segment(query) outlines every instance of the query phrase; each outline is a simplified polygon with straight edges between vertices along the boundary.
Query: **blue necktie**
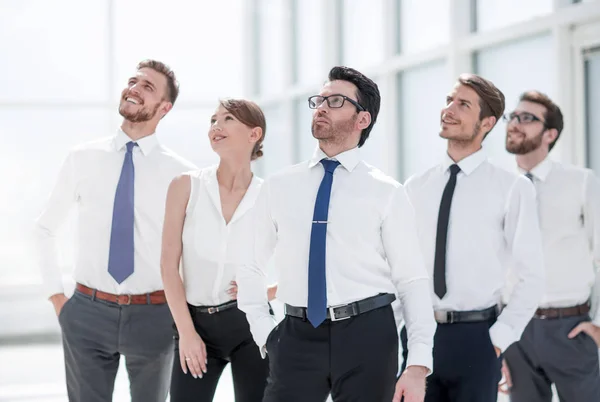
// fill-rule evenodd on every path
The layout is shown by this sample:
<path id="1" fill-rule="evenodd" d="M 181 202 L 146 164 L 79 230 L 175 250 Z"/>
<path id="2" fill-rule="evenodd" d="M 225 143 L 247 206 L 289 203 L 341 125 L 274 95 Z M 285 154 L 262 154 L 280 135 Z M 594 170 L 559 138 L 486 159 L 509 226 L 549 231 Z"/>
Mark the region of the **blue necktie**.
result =
<path id="1" fill-rule="evenodd" d="M 134 272 L 134 179 L 135 173 L 132 156 L 133 147 L 137 145 L 135 142 L 128 142 L 120 177 L 115 194 L 112 222 L 108 267 L 108 271 L 115 280 L 120 284 Z"/>
<path id="2" fill-rule="evenodd" d="M 324 175 L 318 190 L 314 210 L 310 243 L 308 282 L 308 294 L 307 317 L 311 324 L 316 328 L 325 320 L 327 311 L 326 265 L 326 238 L 328 213 L 332 183 L 333 181 L 333 174 L 340 162 L 324 159 L 321 162 L 324 168 Z"/>

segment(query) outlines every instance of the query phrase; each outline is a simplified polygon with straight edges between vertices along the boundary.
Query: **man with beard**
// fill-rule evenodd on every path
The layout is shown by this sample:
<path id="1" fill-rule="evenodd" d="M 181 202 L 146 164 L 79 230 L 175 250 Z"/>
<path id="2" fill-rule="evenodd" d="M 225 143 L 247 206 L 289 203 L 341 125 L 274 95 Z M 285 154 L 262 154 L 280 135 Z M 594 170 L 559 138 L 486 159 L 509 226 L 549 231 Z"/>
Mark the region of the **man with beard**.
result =
<path id="1" fill-rule="evenodd" d="M 416 214 L 422 249 L 433 280 L 431 287 L 436 320 L 438 324 L 434 340 L 433 358 L 435 371 L 428 379 L 426 401 L 435 402 L 496 401 L 501 373 L 501 354 L 511 344 L 517 340 L 535 311 L 543 288 L 543 259 L 533 185 L 524 176 L 508 172 L 490 163 L 482 149 L 482 142 L 502 115 L 505 106 L 504 95 L 490 81 L 473 74 L 462 74 L 447 97 L 440 117 L 440 136 L 447 140 L 447 154 L 443 162 L 422 174 L 411 177 L 405 185 Z M 502 310 L 501 300 L 508 260 L 515 262 L 518 283 L 507 306 Z M 405 349 L 411 351 L 410 341 Z"/>
<path id="2" fill-rule="evenodd" d="M 320 93 L 308 99 L 308 106 L 313 110 L 312 133 L 320 145 L 310 160 L 288 168 L 265 181 L 255 205 L 255 260 L 238 271 L 239 307 L 246 312 L 254 338 L 262 353 L 269 354 L 270 376 L 264 398 L 265 402 L 324 401 L 330 393 L 334 401 L 391 401 L 422 402 L 425 389 L 425 377 L 430 372 L 433 334 L 435 330 L 427 277 L 419 247 L 413 212 L 403 187 L 391 178 L 361 160 L 360 151 L 376 121 L 380 106 L 380 95 L 376 84 L 358 71 L 347 67 L 334 67 Z M 406 371 L 398 381 L 398 332 L 391 304 L 396 294 L 400 300 L 408 331 L 411 350 Z M 269 312 L 264 278 L 268 260 L 273 253 L 278 276 L 277 298 L 285 304 L 285 319 L 277 325 Z"/>
<path id="3" fill-rule="evenodd" d="M 160 269 L 161 236 L 167 188 L 174 177 L 195 167 L 161 145 L 154 133 L 159 122 L 172 108 L 178 96 L 179 88 L 173 70 L 159 61 L 147 60 L 140 63 L 121 95 L 119 112 L 124 118 L 121 127 L 114 136 L 77 146 L 68 155 L 59 174 L 58 180 L 43 211 L 36 222 L 37 244 L 46 292 L 54 306 L 62 331 L 68 395 L 70 401 L 91 402 L 111 402 L 120 356 L 124 355 L 131 384 L 131 401 L 136 402 L 166 401 L 172 364 L 172 320 L 162 288 Z M 55 241 L 57 232 L 74 206 L 78 211 L 74 276 L 76 288 L 72 298 L 65 297 Z"/>
<path id="4" fill-rule="evenodd" d="M 504 374 L 507 379 L 508 392 L 512 402 L 549 402 L 552 397 L 551 386 L 554 382 L 562 402 L 600 401 L 600 374 L 598 356 L 600 344 L 600 310 L 590 317 L 590 304 L 594 282 L 600 283 L 597 267 L 600 260 L 600 185 L 593 171 L 563 164 L 550 160 L 548 154 L 555 145 L 563 128 L 563 118 L 560 108 L 546 95 L 537 91 L 529 91 L 522 94 L 517 108 L 507 116 L 506 150 L 515 155 L 519 168 L 533 183 L 537 191 L 537 199 L 544 252 L 546 277 L 545 291 L 539 307 L 523 333 L 521 340 L 510 347 L 505 354 Z"/>

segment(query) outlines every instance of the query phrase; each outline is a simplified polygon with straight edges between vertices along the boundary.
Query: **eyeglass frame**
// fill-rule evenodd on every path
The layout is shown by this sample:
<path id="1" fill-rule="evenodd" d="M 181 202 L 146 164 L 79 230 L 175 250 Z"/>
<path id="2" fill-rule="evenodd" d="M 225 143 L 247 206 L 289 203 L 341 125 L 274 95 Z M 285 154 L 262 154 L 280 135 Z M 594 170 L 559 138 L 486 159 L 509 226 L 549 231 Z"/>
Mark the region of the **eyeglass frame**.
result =
<path id="1" fill-rule="evenodd" d="M 510 113 L 505 113 L 502 117 L 504 121 L 508 124 L 514 120 L 516 117 L 518 125 L 519 124 L 527 124 L 537 122 L 535 121 L 542 123 L 542 124 L 545 128 L 549 128 L 548 127 L 545 121 L 539 118 L 533 114 L 528 112 L 523 112 L 519 114 L 518 115 L 515 111 Z M 526 122 L 522 122 L 520 117 L 524 115 L 531 116 L 532 120 L 533 121 Z"/>
<path id="2" fill-rule="evenodd" d="M 360 111 L 366 111 L 366 109 L 356 101 L 342 94 L 334 94 L 327 96 L 319 95 L 315 95 L 311 96 L 307 99 L 309 104 L 309 109 L 317 109 L 323 102 L 327 102 L 328 107 L 335 109 L 342 108 L 347 100 L 353 105 Z M 338 107 L 332 107 L 329 102 L 329 97 L 340 97 L 343 99 L 342 104 Z M 320 104 L 315 107 L 311 107 L 311 99 L 316 98 L 316 97 L 323 98 L 323 100 Z M 317 102 L 312 102 L 315 103 Z"/>

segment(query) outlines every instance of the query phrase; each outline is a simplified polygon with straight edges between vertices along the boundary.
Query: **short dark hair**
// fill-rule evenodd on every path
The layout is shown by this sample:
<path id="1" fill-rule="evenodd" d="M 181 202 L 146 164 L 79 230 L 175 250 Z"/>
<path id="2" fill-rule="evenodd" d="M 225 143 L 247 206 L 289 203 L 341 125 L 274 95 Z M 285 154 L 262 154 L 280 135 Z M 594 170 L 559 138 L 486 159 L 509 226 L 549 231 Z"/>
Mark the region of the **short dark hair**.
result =
<path id="1" fill-rule="evenodd" d="M 479 98 L 480 113 L 479 118 L 480 121 L 487 117 L 495 117 L 496 124 L 505 111 L 505 96 L 492 82 L 478 75 L 468 73 L 470 74 L 461 74 L 458 79 L 458 82 L 463 85 L 470 87 L 472 89 L 478 94 Z M 490 132 L 484 134 L 486 135 Z"/>
<path id="2" fill-rule="evenodd" d="M 357 101 L 363 108 L 371 114 L 371 122 L 369 126 L 362 130 L 358 145 L 359 148 L 365 143 L 377 119 L 380 108 L 380 103 L 381 99 L 378 87 L 375 82 L 358 71 L 349 67 L 341 66 L 336 66 L 331 69 L 328 76 L 329 81 L 341 80 L 350 82 L 358 88 L 356 93 Z"/>
<path id="3" fill-rule="evenodd" d="M 176 78 L 174 71 L 170 67 L 164 63 L 159 61 L 150 59 L 147 59 L 140 62 L 137 66 L 137 70 L 144 68 L 149 68 L 157 72 L 162 74 L 166 77 L 167 83 L 167 96 L 170 103 L 174 105 L 177 98 L 179 94 L 179 83 Z"/>
<path id="4" fill-rule="evenodd" d="M 255 160 L 263 156 L 263 143 L 266 132 L 266 120 L 263 111 L 255 102 L 242 99 L 224 99 L 219 101 L 221 106 L 224 108 L 243 124 L 251 128 L 260 127 L 262 131 L 262 136 L 255 144 L 251 156 L 251 160 Z"/>
<path id="5" fill-rule="evenodd" d="M 525 101 L 538 104 L 544 106 L 546 110 L 544 114 L 545 126 L 548 129 L 556 129 L 558 133 L 556 138 L 549 146 L 549 152 L 554 147 L 564 127 L 563 115 L 558 105 L 557 105 L 545 94 L 536 90 L 530 90 L 521 94 L 519 101 Z"/>

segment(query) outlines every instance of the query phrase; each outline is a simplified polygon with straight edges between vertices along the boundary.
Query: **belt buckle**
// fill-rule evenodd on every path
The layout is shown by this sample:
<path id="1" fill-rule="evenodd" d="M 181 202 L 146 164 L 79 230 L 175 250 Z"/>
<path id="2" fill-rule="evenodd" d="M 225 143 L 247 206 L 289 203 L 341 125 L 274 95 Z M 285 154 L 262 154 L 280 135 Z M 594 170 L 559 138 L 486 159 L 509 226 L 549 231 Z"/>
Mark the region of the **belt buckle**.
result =
<path id="1" fill-rule="evenodd" d="M 211 314 L 218 313 L 219 312 L 219 308 L 217 307 L 209 307 L 207 311 L 209 313 L 207 314 Z"/>
<path id="2" fill-rule="evenodd" d="M 336 321 L 340 321 L 348 319 L 352 318 L 349 316 L 341 318 L 337 318 L 335 315 L 334 309 L 342 306 L 331 306 L 333 307 L 329 307 L 328 309 L 330 313 L 330 321 L 334 322 Z"/>
<path id="3" fill-rule="evenodd" d="M 117 303 L 120 305 L 130 305 L 132 300 L 132 295 L 130 294 L 126 294 L 128 295 L 119 295 L 117 299 Z M 126 296 L 127 297 L 127 301 L 124 303 L 121 302 L 120 299 L 122 296 Z"/>

